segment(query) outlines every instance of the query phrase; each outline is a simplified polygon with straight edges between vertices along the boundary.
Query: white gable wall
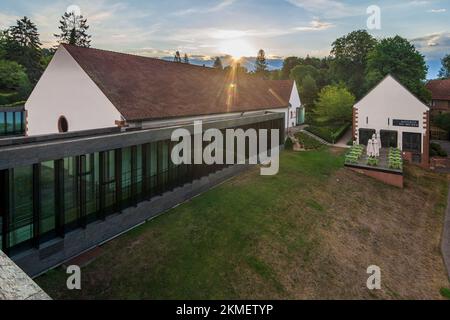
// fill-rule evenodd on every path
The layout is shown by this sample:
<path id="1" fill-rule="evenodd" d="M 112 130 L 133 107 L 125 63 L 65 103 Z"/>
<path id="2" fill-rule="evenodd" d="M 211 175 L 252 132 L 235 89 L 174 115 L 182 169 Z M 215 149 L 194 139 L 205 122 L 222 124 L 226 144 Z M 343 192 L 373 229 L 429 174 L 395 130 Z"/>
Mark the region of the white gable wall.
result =
<path id="1" fill-rule="evenodd" d="M 60 46 L 55 55 L 36 86 L 25 105 L 28 115 L 27 135 L 37 135 L 58 133 L 58 120 L 62 115 L 67 119 L 69 127 L 69 132 L 74 131 L 114 127 L 116 120 L 122 120 L 121 115 L 113 105 L 67 51 L 63 46 Z"/>
<path id="2" fill-rule="evenodd" d="M 287 108 L 269 109 L 265 111 L 276 112 L 284 112 L 285 114 L 285 125 L 286 129 L 288 129 L 297 126 L 297 108 L 301 108 L 301 102 L 299 94 L 295 82 L 294 83 L 291 94 L 289 104 L 290 102 L 290 107 Z"/>
<path id="3" fill-rule="evenodd" d="M 375 129 L 378 134 L 380 130 L 390 130 L 398 132 L 398 147 L 402 149 L 402 132 L 422 133 L 422 138 L 427 134 L 424 125 L 424 113 L 430 109 L 425 105 L 392 77 L 388 76 L 364 98 L 354 106 L 357 113 L 357 120 L 355 129 L 357 136 L 359 129 Z M 393 126 L 393 119 L 404 120 L 414 120 L 419 122 L 419 128 L 407 127 Z M 423 145 L 423 138 L 422 140 L 422 150 L 424 150 Z"/>

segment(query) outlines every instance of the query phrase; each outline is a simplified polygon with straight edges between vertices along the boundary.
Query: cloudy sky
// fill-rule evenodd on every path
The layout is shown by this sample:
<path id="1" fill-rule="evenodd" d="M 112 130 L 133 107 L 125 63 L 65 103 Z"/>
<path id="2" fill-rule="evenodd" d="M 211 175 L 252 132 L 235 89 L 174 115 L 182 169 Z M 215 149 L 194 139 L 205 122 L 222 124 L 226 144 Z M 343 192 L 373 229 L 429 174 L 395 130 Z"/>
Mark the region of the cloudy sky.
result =
<path id="1" fill-rule="evenodd" d="M 0 0 L 0 28 L 8 27 L 19 17 L 27 15 L 37 24 L 44 46 L 52 46 L 56 42 L 52 34 L 58 31 L 58 18 L 71 6 L 76 6 L 88 20 L 93 38 L 92 47 L 159 57 L 171 56 L 174 50 L 189 53 L 197 63 L 216 55 L 255 56 L 259 48 L 263 48 L 272 59 L 273 66 L 278 66 L 282 57 L 293 55 L 302 56 L 325 56 L 329 54 L 331 44 L 336 38 L 354 30 L 367 28 L 367 9 L 371 4 L 381 7 L 381 29 L 370 31 L 375 37 L 381 38 L 398 34 L 413 41 L 426 58 L 430 68 L 430 77 L 434 76 L 439 68 L 439 61 L 445 53 L 450 53 L 450 1 L 446 0 L 370 0 L 206 0 L 129 0 Z"/>

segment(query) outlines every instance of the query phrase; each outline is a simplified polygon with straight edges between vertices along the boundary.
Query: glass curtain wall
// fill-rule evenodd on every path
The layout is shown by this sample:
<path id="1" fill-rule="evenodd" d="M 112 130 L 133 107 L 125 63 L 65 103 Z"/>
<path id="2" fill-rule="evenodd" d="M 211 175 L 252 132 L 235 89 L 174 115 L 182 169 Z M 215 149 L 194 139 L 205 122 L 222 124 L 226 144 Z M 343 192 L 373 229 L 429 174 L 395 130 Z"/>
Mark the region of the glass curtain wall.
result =
<path id="1" fill-rule="evenodd" d="M 5 135 L 20 135 L 25 133 L 24 112 L 0 112 L 0 136 Z"/>
<path id="2" fill-rule="evenodd" d="M 171 162 L 172 147 L 177 143 L 165 140 L 141 145 L 48 161 L 33 165 L 0 171 L 0 183 L 5 192 L 0 193 L 0 248 L 8 252 L 17 252 L 34 247 L 45 241 L 78 228 L 83 228 L 89 223 L 132 206 L 143 200 L 148 200 L 229 166 L 225 164 L 207 165 L 196 165 L 190 164 L 176 165 Z M 282 119 L 240 127 L 244 130 L 253 127 L 259 129 L 277 129 L 284 130 L 284 123 Z M 250 157 L 247 149 L 246 158 Z M 279 142 L 283 141 L 282 133 Z"/>

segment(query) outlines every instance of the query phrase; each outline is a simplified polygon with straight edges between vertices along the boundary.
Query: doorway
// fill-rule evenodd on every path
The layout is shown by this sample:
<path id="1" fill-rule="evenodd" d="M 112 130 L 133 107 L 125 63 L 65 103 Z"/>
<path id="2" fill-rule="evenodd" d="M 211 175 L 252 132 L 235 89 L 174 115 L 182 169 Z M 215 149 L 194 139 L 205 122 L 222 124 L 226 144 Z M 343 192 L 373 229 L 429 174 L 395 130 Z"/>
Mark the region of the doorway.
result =
<path id="1" fill-rule="evenodd" d="M 383 148 L 397 148 L 398 146 L 398 133 L 397 131 L 387 130 L 380 130 L 380 134 L 381 144 Z"/>
<path id="2" fill-rule="evenodd" d="M 376 132 L 376 130 L 372 129 L 359 129 L 359 144 L 362 145 L 367 146 L 368 142 Z"/>

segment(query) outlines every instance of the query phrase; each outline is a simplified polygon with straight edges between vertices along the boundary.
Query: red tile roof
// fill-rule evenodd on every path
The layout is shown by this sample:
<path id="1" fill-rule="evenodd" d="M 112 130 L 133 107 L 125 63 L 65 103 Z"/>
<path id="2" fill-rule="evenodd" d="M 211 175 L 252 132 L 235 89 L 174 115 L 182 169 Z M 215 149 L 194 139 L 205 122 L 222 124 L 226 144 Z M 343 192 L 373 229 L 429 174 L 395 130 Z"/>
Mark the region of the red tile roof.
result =
<path id="1" fill-rule="evenodd" d="M 94 49 L 63 45 L 64 47 L 127 120 L 132 121 L 215 114 L 233 112 L 251 111 L 280 108 L 288 106 L 294 82 L 290 80 L 280 81 L 264 80 L 253 76 L 210 68 L 166 61 L 158 59 Z"/>
<path id="2" fill-rule="evenodd" d="M 444 80 L 432 80 L 427 83 L 426 86 L 432 93 L 432 99 L 435 100 L 450 100 L 450 79 L 446 79 Z"/>

